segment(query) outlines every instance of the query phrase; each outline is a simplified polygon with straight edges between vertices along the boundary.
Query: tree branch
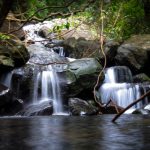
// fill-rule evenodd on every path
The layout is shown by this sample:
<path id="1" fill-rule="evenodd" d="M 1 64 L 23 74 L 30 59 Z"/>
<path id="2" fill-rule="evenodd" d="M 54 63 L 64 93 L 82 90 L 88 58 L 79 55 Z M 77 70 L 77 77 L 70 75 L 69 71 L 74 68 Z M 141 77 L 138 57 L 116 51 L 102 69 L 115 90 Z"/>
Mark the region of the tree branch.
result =
<path id="1" fill-rule="evenodd" d="M 117 119 L 118 118 L 127 110 L 137 103 L 143 100 L 146 96 L 150 95 L 150 89 L 148 92 L 143 95 L 138 99 L 133 102 L 124 109 L 119 113 L 112 119 L 112 122 L 115 122 Z"/>
<path id="2" fill-rule="evenodd" d="M 39 20 L 41 19 L 34 18 L 34 17 L 37 13 L 49 8 L 51 9 L 55 8 L 57 9 L 62 8 L 66 8 L 72 5 L 73 3 L 79 1 L 77 0 L 72 0 L 72 1 L 68 3 L 64 6 L 46 6 L 48 7 L 41 8 L 34 12 L 34 14 L 29 17 L 23 24 L 22 26 L 21 26 L 17 29 L 13 31 L 6 33 L 7 35 L 20 30 L 24 26 L 29 22 L 33 20 L 37 20 L 41 22 L 42 22 L 48 19 L 49 18 L 53 17 L 54 16 L 58 16 L 56 17 L 60 16 L 63 17 L 67 17 L 73 14 L 75 14 L 83 11 L 93 3 L 97 1 L 95 0 L 89 0 L 87 4 L 88 5 L 85 5 L 82 9 L 74 11 L 75 12 L 71 12 L 64 14 L 60 12 L 50 14 L 50 15 L 47 16 L 49 17 L 44 17 L 46 18 Z"/>

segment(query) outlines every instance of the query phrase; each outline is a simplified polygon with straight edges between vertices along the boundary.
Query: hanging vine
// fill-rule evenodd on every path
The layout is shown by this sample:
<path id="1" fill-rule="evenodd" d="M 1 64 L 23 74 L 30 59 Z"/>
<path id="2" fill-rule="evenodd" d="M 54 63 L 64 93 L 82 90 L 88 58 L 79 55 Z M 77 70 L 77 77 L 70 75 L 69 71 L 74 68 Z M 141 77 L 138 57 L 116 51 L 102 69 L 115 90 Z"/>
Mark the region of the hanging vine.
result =
<path id="1" fill-rule="evenodd" d="M 94 92 L 93 90 L 94 95 L 94 99 L 96 103 L 99 107 L 99 112 L 103 113 L 102 112 L 101 110 L 103 106 L 102 104 L 98 99 L 96 95 L 96 90 L 99 84 L 100 78 L 101 78 L 105 68 L 106 68 L 107 61 L 106 54 L 105 54 L 103 46 L 104 46 L 104 34 L 103 33 L 104 29 L 104 25 L 103 10 L 103 0 L 101 2 L 101 8 L 100 6 L 101 11 L 100 9 L 101 15 L 100 13 L 101 17 L 100 16 L 101 20 L 101 26 L 100 30 L 101 28 L 100 32 L 99 43 L 100 41 L 100 46 L 99 55 L 102 51 L 102 53 L 104 57 L 104 65 L 98 76 L 96 83 L 94 87 Z"/>

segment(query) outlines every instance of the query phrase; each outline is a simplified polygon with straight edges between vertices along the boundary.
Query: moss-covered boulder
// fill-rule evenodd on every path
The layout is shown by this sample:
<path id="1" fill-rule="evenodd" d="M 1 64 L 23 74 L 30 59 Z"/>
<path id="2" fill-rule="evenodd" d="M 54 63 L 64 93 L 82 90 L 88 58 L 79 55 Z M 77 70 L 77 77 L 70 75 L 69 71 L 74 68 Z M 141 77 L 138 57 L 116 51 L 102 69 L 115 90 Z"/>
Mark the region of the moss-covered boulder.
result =
<path id="1" fill-rule="evenodd" d="M 82 91 L 86 89 L 92 89 L 96 83 L 97 79 L 99 74 L 102 69 L 102 67 L 100 63 L 94 58 L 81 58 L 83 59 L 78 59 L 74 61 L 69 63 L 65 72 L 67 82 L 67 86 L 68 90 L 67 89 L 68 96 L 74 96 L 78 94 Z M 103 73 L 101 79 L 100 77 L 100 82 L 102 82 L 104 77 Z"/>
<path id="2" fill-rule="evenodd" d="M 18 40 L 8 40 L 4 41 L 1 41 L 0 44 L 1 44 L 0 49 L 0 69 L 3 70 L 3 69 L 7 70 L 11 68 L 18 67 L 22 66 L 23 65 L 27 62 L 29 58 L 29 54 L 27 49 L 26 48 L 24 44 L 22 44 L 22 42 Z"/>

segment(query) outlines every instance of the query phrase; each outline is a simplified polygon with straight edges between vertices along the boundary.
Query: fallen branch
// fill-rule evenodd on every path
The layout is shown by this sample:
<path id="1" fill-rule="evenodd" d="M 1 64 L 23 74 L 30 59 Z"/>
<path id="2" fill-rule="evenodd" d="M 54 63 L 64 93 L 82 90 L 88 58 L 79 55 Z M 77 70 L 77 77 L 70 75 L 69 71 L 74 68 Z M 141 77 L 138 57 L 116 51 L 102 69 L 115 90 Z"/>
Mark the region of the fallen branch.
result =
<path id="1" fill-rule="evenodd" d="M 109 104 L 114 107 L 117 113 L 117 114 L 121 112 L 122 109 L 123 111 L 123 108 L 117 105 L 114 101 L 110 99 L 105 106 L 107 109 L 107 107 Z"/>
<path id="2" fill-rule="evenodd" d="M 137 103 L 143 100 L 143 98 L 144 98 L 149 95 L 150 95 L 150 89 L 148 92 L 143 95 L 138 99 L 133 102 L 124 109 L 119 113 L 112 119 L 112 122 L 115 122 L 117 119 L 118 118 L 127 110 Z"/>

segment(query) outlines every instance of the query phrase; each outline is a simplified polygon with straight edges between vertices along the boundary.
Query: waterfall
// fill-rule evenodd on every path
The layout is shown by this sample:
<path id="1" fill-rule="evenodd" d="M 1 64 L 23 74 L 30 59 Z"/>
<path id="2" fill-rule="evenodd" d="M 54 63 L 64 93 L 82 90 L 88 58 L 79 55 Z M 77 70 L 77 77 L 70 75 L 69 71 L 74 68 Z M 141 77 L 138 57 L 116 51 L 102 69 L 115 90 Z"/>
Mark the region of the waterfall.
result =
<path id="1" fill-rule="evenodd" d="M 32 99 L 33 103 L 40 103 L 46 101 L 53 101 L 53 106 L 54 114 L 59 114 L 63 112 L 62 103 L 59 80 L 58 76 L 56 72 L 52 67 L 53 66 L 49 65 L 46 70 L 40 72 L 33 78 L 35 78 L 34 83 L 34 87 Z M 40 88 L 40 93 L 39 91 Z"/>
<path id="2" fill-rule="evenodd" d="M 105 74 L 105 78 L 104 82 L 100 88 L 99 90 L 102 102 L 106 104 L 110 99 L 118 105 L 124 108 L 126 107 L 135 100 L 139 98 L 142 94 L 146 93 L 146 87 L 148 86 L 144 86 L 141 84 L 135 84 L 133 83 L 132 74 L 128 67 L 122 66 L 114 66 L 116 67 L 111 67 L 106 69 Z M 146 104 L 148 103 L 148 99 L 146 97 L 145 100 L 136 104 L 133 108 L 141 108 Z M 150 88 L 150 86 L 147 87 Z"/>

